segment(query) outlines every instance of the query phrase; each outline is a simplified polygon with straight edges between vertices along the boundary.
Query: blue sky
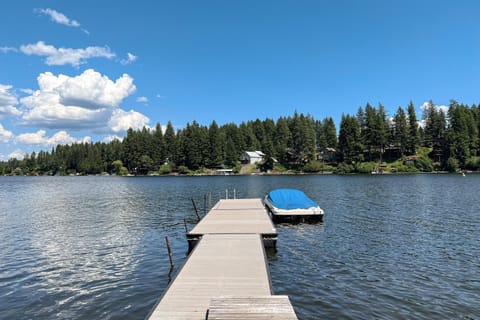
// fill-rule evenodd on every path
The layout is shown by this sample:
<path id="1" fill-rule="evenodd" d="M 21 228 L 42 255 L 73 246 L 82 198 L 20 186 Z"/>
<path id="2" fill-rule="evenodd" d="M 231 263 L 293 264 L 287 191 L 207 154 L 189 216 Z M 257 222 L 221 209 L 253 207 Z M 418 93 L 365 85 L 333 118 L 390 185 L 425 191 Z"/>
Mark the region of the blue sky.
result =
<path id="1" fill-rule="evenodd" d="M 26 152 L 47 150 L 59 143 L 106 141 L 115 137 L 123 137 L 128 127 L 154 126 L 158 122 L 163 125 L 170 121 L 179 128 L 194 120 L 208 126 L 214 119 L 220 124 L 293 115 L 297 111 L 322 119 L 332 116 L 338 125 L 342 113 L 353 114 L 368 102 L 375 106 L 382 102 L 390 115 L 413 100 L 420 118 L 423 103 L 431 99 L 436 105 L 448 105 L 451 98 L 467 104 L 480 103 L 480 22 L 480 1 L 390 1 L 386 0 L 290 1 L 142 1 L 3 1 L 0 16 L 0 160 L 21 156 Z"/>

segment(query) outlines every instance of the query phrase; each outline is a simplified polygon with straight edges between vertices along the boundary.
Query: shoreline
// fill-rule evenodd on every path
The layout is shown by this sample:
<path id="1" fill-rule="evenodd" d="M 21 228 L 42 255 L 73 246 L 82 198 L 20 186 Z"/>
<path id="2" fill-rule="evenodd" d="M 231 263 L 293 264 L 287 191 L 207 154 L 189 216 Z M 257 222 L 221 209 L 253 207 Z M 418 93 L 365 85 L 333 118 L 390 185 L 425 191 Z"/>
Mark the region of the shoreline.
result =
<path id="1" fill-rule="evenodd" d="M 302 172 L 290 172 L 260 173 L 238 174 L 212 174 L 208 173 L 186 174 L 173 173 L 167 174 L 131 175 L 133 174 L 124 175 L 120 175 L 104 173 L 100 174 L 79 174 L 57 175 L 41 175 L 37 174 L 27 175 L 2 175 L 1 177 L 153 177 L 227 177 L 259 176 L 321 176 L 326 175 L 349 176 L 387 176 L 410 175 L 434 175 L 439 174 L 443 175 L 448 174 L 455 175 L 480 174 L 480 171 L 472 171 L 452 172 L 444 171 L 422 172 L 395 172 L 373 173 L 337 173 L 329 171 L 329 172 L 308 173 Z"/>

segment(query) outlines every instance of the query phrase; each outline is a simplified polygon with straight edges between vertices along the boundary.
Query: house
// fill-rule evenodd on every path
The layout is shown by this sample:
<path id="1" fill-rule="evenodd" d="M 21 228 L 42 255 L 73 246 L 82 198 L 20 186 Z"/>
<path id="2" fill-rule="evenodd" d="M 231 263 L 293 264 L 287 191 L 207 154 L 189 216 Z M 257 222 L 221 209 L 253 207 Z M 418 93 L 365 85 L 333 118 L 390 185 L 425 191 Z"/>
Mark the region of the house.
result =
<path id="1" fill-rule="evenodd" d="M 336 149 L 328 147 L 318 152 L 317 159 L 319 161 L 330 163 L 338 161 L 337 160 L 337 153 Z"/>
<path id="2" fill-rule="evenodd" d="M 246 151 L 241 155 L 240 160 L 242 164 L 254 164 L 258 163 L 262 161 L 265 155 L 263 152 L 259 151 Z"/>
<path id="3" fill-rule="evenodd" d="M 233 173 L 233 169 L 217 169 L 216 172 L 217 175 L 226 175 L 224 176 L 231 175 Z"/>
<path id="4" fill-rule="evenodd" d="M 405 165 L 413 166 L 416 165 L 417 161 L 418 161 L 418 157 L 414 155 L 410 156 L 405 157 L 404 162 Z"/>

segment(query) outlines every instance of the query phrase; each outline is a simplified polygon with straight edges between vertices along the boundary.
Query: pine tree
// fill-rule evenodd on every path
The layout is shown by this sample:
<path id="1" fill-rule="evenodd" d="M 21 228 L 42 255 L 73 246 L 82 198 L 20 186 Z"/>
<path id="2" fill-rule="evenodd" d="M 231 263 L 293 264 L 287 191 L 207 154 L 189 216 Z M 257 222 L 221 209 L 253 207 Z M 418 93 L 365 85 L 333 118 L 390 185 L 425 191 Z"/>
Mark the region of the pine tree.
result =
<path id="1" fill-rule="evenodd" d="M 408 143 L 409 135 L 407 119 L 406 115 L 403 108 L 399 107 L 394 117 L 393 132 L 393 141 L 395 145 L 399 146 L 401 150 L 401 154 L 403 155 L 407 147 Z"/>
<path id="2" fill-rule="evenodd" d="M 339 133 L 338 147 L 343 161 L 347 162 L 351 162 L 356 160 L 361 152 L 360 135 L 360 130 L 358 122 L 356 118 L 349 115 L 342 114 Z"/>
<path id="3" fill-rule="evenodd" d="M 322 127 L 323 129 L 326 142 L 326 146 L 330 148 L 337 148 L 337 140 L 338 142 L 337 136 L 337 132 L 335 124 L 333 118 L 330 117 L 326 118 L 322 121 Z"/>
<path id="4" fill-rule="evenodd" d="M 166 128 L 164 136 L 165 148 L 165 158 L 166 162 L 171 162 L 175 163 L 177 159 L 177 154 L 176 156 L 178 146 L 177 144 L 177 140 L 176 136 L 172 123 L 169 121 Z"/>
<path id="5" fill-rule="evenodd" d="M 292 135 L 287 122 L 285 118 L 280 117 L 277 121 L 276 125 L 275 140 L 275 155 L 281 163 L 285 164 L 289 162 L 289 152 L 292 148 Z"/>
<path id="6" fill-rule="evenodd" d="M 415 154 L 416 152 L 417 144 L 418 146 L 420 140 L 419 131 L 419 127 L 416 115 L 416 113 L 414 105 L 412 101 L 410 101 L 407 111 L 408 115 L 408 127 L 409 133 L 408 140 L 406 148 L 406 152 L 409 154 Z"/>
<path id="7" fill-rule="evenodd" d="M 388 142 L 388 128 L 387 115 L 384 107 L 380 102 L 376 116 L 376 125 L 375 123 L 376 133 L 375 146 L 380 153 L 380 157 L 381 157 Z"/>
<path id="8" fill-rule="evenodd" d="M 209 151 L 207 155 L 207 162 L 206 160 L 207 167 L 218 167 L 223 164 L 224 158 L 224 154 L 225 140 L 221 138 L 223 137 L 215 120 L 210 124 L 208 131 L 208 138 L 209 148 L 208 146 Z"/>
<path id="9" fill-rule="evenodd" d="M 159 166 L 165 163 L 165 143 L 161 125 L 157 122 L 153 135 L 152 148 L 152 158 L 153 164 Z"/>

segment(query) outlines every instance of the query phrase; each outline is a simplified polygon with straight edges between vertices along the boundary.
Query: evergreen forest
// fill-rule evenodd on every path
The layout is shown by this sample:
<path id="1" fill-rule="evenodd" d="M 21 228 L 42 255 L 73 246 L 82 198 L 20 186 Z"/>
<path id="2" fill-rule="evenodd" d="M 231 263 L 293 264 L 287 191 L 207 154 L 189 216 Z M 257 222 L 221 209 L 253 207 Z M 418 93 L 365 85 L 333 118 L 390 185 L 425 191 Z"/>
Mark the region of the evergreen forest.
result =
<path id="1" fill-rule="evenodd" d="M 148 175 L 179 174 L 209 174 L 218 169 L 233 169 L 234 173 L 243 173 L 240 158 L 245 151 L 262 151 L 265 155 L 263 160 L 247 172 L 297 173 L 301 172 L 365 173 L 455 171 L 464 170 L 478 171 L 480 167 L 480 106 L 460 104 L 452 99 L 447 111 L 436 107 L 431 100 L 424 109 L 422 117 L 418 119 L 412 101 L 406 108 L 400 107 L 390 117 L 381 103 L 375 107 L 367 103 L 365 107 L 360 107 L 356 114 L 343 114 L 338 129 L 331 117 L 320 120 L 296 111 L 292 116 L 243 122 L 239 124 L 229 123 L 219 126 L 214 120 L 207 126 L 193 121 L 180 130 L 175 130 L 170 121 L 163 129 L 159 123 L 153 128 L 144 128 L 140 130 L 129 129 L 123 141 L 115 140 L 110 142 L 80 143 L 69 145 L 59 145 L 49 150 L 25 154 L 23 160 L 11 159 L 0 163 L 0 175 L 83 175 L 87 174 Z"/>

